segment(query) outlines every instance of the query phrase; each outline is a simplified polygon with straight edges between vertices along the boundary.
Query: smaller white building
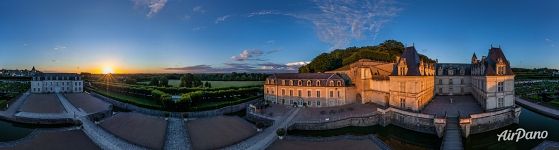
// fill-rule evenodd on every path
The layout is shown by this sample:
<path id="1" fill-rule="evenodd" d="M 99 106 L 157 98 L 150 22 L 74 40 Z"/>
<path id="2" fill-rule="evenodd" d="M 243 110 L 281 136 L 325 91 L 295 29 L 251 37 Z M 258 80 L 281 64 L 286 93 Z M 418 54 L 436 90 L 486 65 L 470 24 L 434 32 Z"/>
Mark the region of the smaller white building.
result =
<path id="1" fill-rule="evenodd" d="M 36 75 L 32 77 L 31 86 L 31 93 L 76 93 L 83 92 L 83 81 L 81 77 L 77 74 L 73 73 L 42 73 Z"/>

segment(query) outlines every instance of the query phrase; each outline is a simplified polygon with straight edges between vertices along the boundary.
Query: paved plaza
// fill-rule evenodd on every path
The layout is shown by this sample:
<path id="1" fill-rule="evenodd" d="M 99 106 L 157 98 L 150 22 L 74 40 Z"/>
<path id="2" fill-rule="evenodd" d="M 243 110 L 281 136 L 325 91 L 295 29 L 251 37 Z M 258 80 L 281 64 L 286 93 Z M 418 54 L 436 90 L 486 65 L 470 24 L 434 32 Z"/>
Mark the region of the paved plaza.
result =
<path id="1" fill-rule="evenodd" d="M 60 150 L 64 149 L 85 150 L 96 150 L 101 149 L 80 130 L 71 130 L 69 131 L 46 131 L 41 133 L 35 137 L 32 137 L 32 139 L 26 140 L 19 144 L 14 147 L 6 148 L 0 148 L 0 150 L 6 149 L 27 150 L 37 149 L 48 150 Z"/>
<path id="2" fill-rule="evenodd" d="M 444 116 L 446 112 L 446 114 L 451 117 L 456 116 L 460 113 L 460 116 L 469 116 L 470 114 L 474 114 L 484 112 L 480 106 L 476 101 L 471 95 L 465 95 L 463 96 L 436 96 L 420 113 L 431 114 L 438 116 Z M 450 102 L 452 98 L 452 103 Z"/>
<path id="3" fill-rule="evenodd" d="M 87 113 L 94 113 L 104 111 L 110 109 L 110 105 L 107 103 L 88 94 L 84 93 L 73 93 L 69 94 L 64 94 L 64 95 L 71 104 L 77 108 L 83 110 Z"/>
<path id="4" fill-rule="evenodd" d="M 64 108 L 57 97 L 53 94 L 31 94 L 26 100 L 20 110 L 21 111 L 25 112 L 40 113 L 62 113 L 64 112 Z"/>
<path id="5" fill-rule="evenodd" d="M 150 116 L 137 113 L 119 113 L 105 120 L 99 125 L 103 128 L 109 132 L 132 143 L 146 147 L 152 149 L 163 149 L 165 141 L 167 122 L 164 118 Z"/>
<path id="6" fill-rule="evenodd" d="M 188 130 L 192 145 L 193 150 L 212 149 L 216 149 L 225 147 L 242 141 L 256 134 L 256 127 L 252 124 L 245 120 L 239 117 L 235 116 L 218 116 L 218 117 L 195 119 L 196 120 L 189 120 L 186 125 Z"/>
<path id="7" fill-rule="evenodd" d="M 371 150 L 379 150 L 380 148 L 374 143 L 369 139 L 361 139 L 357 140 L 353 139 L 344 139 L 329 141 L 314 141 L 296 140 L 292 140 L 286 139 L 284 140 L 277 140 L 266 149 L 271 150 L 366 150 L 364 149 Z"/>

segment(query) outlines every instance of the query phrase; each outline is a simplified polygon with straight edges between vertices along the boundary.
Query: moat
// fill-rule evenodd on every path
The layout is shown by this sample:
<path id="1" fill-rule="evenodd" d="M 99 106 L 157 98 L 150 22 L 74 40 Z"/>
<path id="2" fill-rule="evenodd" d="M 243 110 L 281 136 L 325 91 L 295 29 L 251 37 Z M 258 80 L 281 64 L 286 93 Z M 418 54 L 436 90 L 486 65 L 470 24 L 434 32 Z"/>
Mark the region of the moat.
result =
<path id="1" fill-rule="evenodd" d="M 502 128 L 488 132 L 470 135 L 470 137 L 464 140 L 465 149 L 530 149 L 540 144 L 544 140 L 521 140 L 517 143 L 512 141 L 502 142 L 497 141 L 497 135 L 505 130 L 515 130 L 518 128 L 522 128 L 528 131 L 546 131 L 551 134 L 545 140 L 559 141 L 559 128 L 559 120 L 555 120 L 527 109 L 522 108 L 519 125 L 515 124 Z M 408 149 L 412 148 L 429 149 L 439 149 L 441 144 L 442 139 L 437 137 L 436 135 L 419 133 L 391 125 L 384 127 L 378 125 L 367 127 L 348 127 L 339 129 L 320 131 L 292 131 L 288 134 L 300 136 L 334 136 L 347 134 L 358 135 L 375 134 L 389 146 L 394 149 Z"/>

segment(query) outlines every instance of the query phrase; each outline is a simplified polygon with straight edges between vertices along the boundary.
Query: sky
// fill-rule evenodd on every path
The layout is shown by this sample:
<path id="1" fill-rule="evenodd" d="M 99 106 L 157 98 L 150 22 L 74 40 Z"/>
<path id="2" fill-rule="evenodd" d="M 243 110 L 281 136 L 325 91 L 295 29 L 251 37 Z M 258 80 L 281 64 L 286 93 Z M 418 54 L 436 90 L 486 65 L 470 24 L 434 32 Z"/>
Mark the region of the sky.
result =
<path id="1" fill-rule="evenodd" d="M 551 0 L 530 1 L 526 0 L 470 0 L 464 1 L 424 0 L 239 0 L 40 0 L 2 0 L 0 4 L 0 69 L 29 69 L 33 66 L 44 72 L 85 72 L 100 73 L 109 68 L 118 73 L 130 73 L 239 72 L 292 72 L 321 53 L 352 46 L 376 45 L 388 39 L 398 40 L 409 46 L 413 44 L 419 52 L 444 63 L 468 63 L 474 51 L 479 57 L 487 54 L 490 46 L 501 47 L 513 67 L 533 68 L 538 67 L 559 68 L 559 1 Z"/>

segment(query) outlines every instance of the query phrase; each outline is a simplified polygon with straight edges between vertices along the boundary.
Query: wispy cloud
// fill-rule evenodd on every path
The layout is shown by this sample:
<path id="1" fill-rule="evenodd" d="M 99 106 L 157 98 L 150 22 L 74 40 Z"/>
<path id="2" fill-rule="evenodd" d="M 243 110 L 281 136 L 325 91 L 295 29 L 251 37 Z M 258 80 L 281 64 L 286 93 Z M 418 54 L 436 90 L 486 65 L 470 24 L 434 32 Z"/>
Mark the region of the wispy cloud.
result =
<path id="1" fill-rule="evenodd" d="M 207 11 L 201 6 L 196 6 L 192 8 L 192 11 L 196 13 L 204 13 Z"/>
<path id="2" fill-rule="evenodd" d="M 268 63 L 255 64 L 241 63 L 223 63 L 223 67 L 213 67 L 210 65 L 196 65 L 192 66 L 180 67 L 164 68 L 164 70 L 176 72 L 200 73 L 221 73 L 240 72 L 263 73 L 293 73 L 297 72 L 300 66 L 300 62 L 284 64 L 280 64 L 268 62 Z M 307 61 L 303 63 L 308 63 Z"/>
<path id="3" fill-rule="evenodd" d="M 264 53 L 263 51 L 256 49 L 254 50 L 243 50 L 240 54 L 236 56 L 232 56 L 231 59 L 237 61 L 243 61 L 252 60 L 263 61 L 259 57 L 263 55 Z"/>
<path id="4" fill-rule="evenodd" d="M 225 15 L 223 16 L 217 17 L 215 21 L 215 24 L 219 24 L 219 23 L 223 22 L 232 16 L 233 15 Z"/>
<path id="5" fill-rule="evenodd" d="M 279 11 L 269 10 L 265 10 L 249 13 L 246 17 L 252 17 L 260 15 L 281 15 L 290 16 L 309 21 L 314 25 L 317 34 L 320 40 L 329 44 L 332 49 L 341 48 L 345 47 L 353 40 L 366 38 L 373 42 L 380 31 L 388 21 L 389 22 L 401 12 L 402 8 L 398 6 L 398 3 L 393 0 L 315 0 L 313 1 L 316 6 L 316 10 L 303 13 L 283 13 Z"/>
<path id="6" fill-rule="evenodd" d="M 545 40 L 549 45 L 551 47 L 556 47 L 555 42 L 555 41 L 549 38 L 545 38 Z"/>
<path id="7" fill-rule="evenodd" d="M 192 31 L 198 31 L 202 30 L 206 28 L 205 26 L 198 26 L 200 27 L 196 27 L 192 28 Z"/>
<path id="8" fill-rule="evenodd" d="M 268 44 L 275 44 L 276 41 L 274 40 L 269 40 L 264 43 Z"/>
<path id="9" fill-rule="evenodd" d="M 55 50 L 62 50 L 68 48 L 65 46 L 57 45 L 59 46 L 56 46 L 52 49 Z"/>
<path id="10" fill-rule="evenodd" d="M 152 17 L 165 7 L 167 0 L 131 0 L 134 2 L 134 6 L 137 7 L 141 7 L 148 8 L 149 10 L 149 12 L 145 15 L 148 17 Z"/>

